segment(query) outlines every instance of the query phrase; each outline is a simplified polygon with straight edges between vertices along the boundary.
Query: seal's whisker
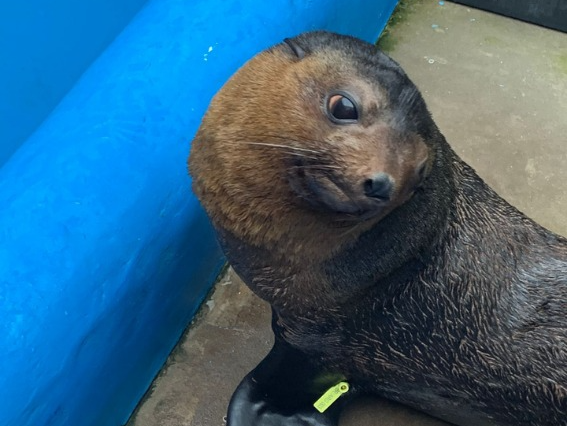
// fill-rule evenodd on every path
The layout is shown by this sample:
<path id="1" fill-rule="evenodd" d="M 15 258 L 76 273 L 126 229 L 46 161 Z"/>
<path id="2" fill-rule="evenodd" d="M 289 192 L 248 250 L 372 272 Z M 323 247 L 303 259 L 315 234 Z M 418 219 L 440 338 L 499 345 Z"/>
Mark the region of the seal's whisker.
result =
<path id="1" fill-rule="evenodd" d="M 329 152 L 329 150 L 325 148 L 328 142 L 319 140 L 307 138 L 299 137 L 297 135 L 291 136 L 285 135 L 285 136 L 274 134 L 257 134 L 253 137 L 258 138 L 276 139 L 288 142 L 295 142 L 301 144 L 307 143 L 311 146 L 317 146 L 317 151 L 313 150 L 313 152 L 316 152 L 320 154 L 324 154 Z"/>
<path id="2" fill-rule="evenodd" d="M 298 157 L 305 158 L 313 160 L 320 160 L 316 157 L 315 157 L 303 154 L 304 153 L 300 153 L 294 152 L 285 151 L 283 152 L 296 157 Z"/>
<path id="3" fill-rule="evenodd" d="M 307 152 L 317 154 L 321 154 L 318 151 L 309 149 L 296 147 L 287 145 L 274 144 L 257 142 L 242 142 L 249 145 L 254 145 L 270 147 L 285 149 L 289 149 L 294 150 Z"/>
<path id="4" fill-rule="evenodd" d="M 290 167 L 289 169 L 328 169 L 341 170 L 341 167 L 337 166 L 320 164 L 312 164 L 310 165 L 298 165 Z"/>

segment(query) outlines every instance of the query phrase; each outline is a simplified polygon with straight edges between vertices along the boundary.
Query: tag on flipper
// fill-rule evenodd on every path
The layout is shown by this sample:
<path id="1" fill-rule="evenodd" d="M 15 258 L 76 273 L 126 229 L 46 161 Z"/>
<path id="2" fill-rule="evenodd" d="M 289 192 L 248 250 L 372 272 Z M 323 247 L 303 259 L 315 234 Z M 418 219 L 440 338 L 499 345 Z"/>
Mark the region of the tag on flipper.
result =
<path id="1" fill-rule="evenodd" d="M 338 398 L 349 391 L 349 384 L 343 381 L 333 386 L 326 391 L 313 405 L 317 410 L 321 413 L 325 412 Z"/>

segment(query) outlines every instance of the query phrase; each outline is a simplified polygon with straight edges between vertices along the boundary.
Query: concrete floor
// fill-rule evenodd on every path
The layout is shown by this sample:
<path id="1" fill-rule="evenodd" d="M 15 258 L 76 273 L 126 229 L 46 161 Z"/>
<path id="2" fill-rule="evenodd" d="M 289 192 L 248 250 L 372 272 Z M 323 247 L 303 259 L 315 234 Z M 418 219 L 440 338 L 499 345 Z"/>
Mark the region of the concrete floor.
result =
<path id="1" fill-rule="evenodd" d="M 458 153 L 477 170 L 482 177 L 510 202 L 553 231 L 567 235 L 567 41 L 567 35 L 447 2 L 441 5 L 436 1 L 415 2 L 392 29 L 386 45 L 391 56 L 399 62 L 422 91 L 438 125 Z M 145 399 L 129 422 L 128 426 L 221 426 L 229 398 L 242 377 L 262 359 L 271 346 L 270 316 L 268 306 L 252 294 L 233 273 L 229 273 L 217 285 L 211 298 L 175 350 Z M 348 411 L 340 426 L 438 426 L 446 424 L 409 409 L 377 399 L 362 401 Z"/>

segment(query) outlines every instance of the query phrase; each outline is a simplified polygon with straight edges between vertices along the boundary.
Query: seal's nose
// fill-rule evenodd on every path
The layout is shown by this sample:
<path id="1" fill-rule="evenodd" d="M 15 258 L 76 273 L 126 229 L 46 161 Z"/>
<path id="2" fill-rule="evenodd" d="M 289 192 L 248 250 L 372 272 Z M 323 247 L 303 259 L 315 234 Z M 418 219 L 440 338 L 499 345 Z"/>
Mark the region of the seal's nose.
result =
<path id="1" fill-rule="evenodd" d="M 372 198 L 376 198 L 384 201 L 388 201 L 391 197 L 394 185 L 392 178 L 388 174 L 384 173 L 378 173 L 370 178 L 364 181 L 364 191 L 365 195 Z"/>

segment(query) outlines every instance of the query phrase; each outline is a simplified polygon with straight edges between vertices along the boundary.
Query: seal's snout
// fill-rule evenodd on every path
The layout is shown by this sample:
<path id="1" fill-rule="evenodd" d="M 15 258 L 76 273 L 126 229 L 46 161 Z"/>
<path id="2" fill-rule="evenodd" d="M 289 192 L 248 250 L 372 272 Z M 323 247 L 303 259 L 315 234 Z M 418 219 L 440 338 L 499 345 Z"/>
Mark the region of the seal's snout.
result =
<path id="1" fill-rule="evenodd" d="M 392 195 L 394 187 L 394 183 L 392 178 L 388 174 L 384 173 L 377 173 L 370 178 L 366 179 L 363 184 L 364 192 L 367 197 L 373 198 L 384 201 L 389 201 Z"/>

